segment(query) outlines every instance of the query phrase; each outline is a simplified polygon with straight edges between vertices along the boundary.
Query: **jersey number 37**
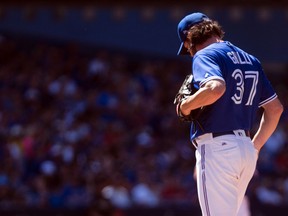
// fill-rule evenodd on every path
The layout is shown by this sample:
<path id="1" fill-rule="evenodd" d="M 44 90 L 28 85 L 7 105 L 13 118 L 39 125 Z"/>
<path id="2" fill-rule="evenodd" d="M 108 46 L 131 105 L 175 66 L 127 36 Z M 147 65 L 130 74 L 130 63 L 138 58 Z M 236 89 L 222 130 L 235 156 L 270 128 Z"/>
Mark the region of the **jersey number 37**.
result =
<path id="1" fill-rule="evenodd" d="M 245 104 L 245 105 L 249 106 L 252 105 L 253 101 L 254 98 L 256 93 L 259 75 L 259 72 L 257 71 L 246 71 L 242 72 L 240 69 L 236 69 L 232 74 L 232 76 L 236 81 L 236 92 L 231 98 L 234 102 L 236 104 L 241 104 L 244 96 L 244 91 L 249 91 L 249 96 L 247 100 L 248 101 L 243 101 Z M 251 79 L 251 86 L 249 86 L 245 85 L 245 80 L 249 80 L 247 79 Z"/>

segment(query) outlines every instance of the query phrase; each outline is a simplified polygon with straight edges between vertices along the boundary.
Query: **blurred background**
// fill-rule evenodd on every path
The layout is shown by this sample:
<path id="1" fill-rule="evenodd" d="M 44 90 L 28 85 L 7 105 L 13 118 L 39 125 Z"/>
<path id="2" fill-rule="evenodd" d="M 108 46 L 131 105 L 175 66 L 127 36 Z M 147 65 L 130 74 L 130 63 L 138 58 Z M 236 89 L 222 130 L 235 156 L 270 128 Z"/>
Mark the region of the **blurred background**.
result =
<path id="1" fill-rule="evenodd" d="M 279 126 L 260 153 L 256 173 L 248 189 L 243 209 L 245 216 L 284 215 L 288 208 L 288 141 L 287 136 L 288 34 L 288 5 L 285 1 L 245 0 L 197 1 L 150 1 L 140 2 L 126 1 L 68 2 L 59 0 L 55 3 L 34 1 L 0 2 L 0 216 L 54 215 L 59 216 L 172 216 L 201 215 L 193 172 L 195 163 L 194 148 L 189 141 L 189 125 L 181 122 L 176 117 L 173 99 L 184 78 L 191 70 L 190 58 L 176 56 L 180 43 L 177 34 L 177 23 L 188 13 L 200 11 L 219 21 L 224 29 L 226 39 L 258 57 L 285 107 Z"/>

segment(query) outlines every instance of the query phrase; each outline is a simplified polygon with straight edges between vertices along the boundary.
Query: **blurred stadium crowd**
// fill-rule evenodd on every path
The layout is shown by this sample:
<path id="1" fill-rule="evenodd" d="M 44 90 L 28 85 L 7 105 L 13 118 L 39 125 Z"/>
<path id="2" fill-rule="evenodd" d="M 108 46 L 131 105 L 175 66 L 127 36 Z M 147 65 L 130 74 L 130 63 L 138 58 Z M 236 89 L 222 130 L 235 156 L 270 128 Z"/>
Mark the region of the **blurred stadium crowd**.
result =
<path id="1" fill-rule="evenodd" d="M 0 208 L 30 207 L 45 208 L 83 208 L 94 206 L 101 208 L 101 204 L 121 209 L 129 208 L 134 206 L 151 207 L 170 205 L 198 205 L 195 180 L 193 174 L 195 160 L 193 147 L 189 142 L 189 125 L 178 120 L 175 114 L 173 99 L 185 75 L 190 72 L 190 65 L 177 59 L 166 59 L 134 56 L 126 53 L 83 47 L 76 44 L 53 44 L 42 41 L 29 42 L 2 37 L 0 47 Z M 279 127 L 260 153 L 258 167 L 247 194 L 250 200 L 275 205 L 288 205 L 288 175 L 287 110 L 283 115 Z M 287 107 L 287 78 L 276 77 L 273 82 L 285 106 Z"/>

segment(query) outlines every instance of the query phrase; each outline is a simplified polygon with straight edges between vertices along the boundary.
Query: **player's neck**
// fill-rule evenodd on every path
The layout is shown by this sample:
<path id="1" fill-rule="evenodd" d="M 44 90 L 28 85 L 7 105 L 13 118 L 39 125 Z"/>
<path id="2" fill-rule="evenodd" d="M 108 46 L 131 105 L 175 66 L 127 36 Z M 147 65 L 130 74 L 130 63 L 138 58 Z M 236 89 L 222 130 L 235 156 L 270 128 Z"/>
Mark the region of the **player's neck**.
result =
<path id="1" fill-rule="evenodd" d="M 219 38 L 220 37 L 214 36 L 212 36 L 203 43 L 199 45 L 196 45 L 196 50 L 198 51 L 210 45 L 210 44 L 222 42 L 224 41 Z"/>

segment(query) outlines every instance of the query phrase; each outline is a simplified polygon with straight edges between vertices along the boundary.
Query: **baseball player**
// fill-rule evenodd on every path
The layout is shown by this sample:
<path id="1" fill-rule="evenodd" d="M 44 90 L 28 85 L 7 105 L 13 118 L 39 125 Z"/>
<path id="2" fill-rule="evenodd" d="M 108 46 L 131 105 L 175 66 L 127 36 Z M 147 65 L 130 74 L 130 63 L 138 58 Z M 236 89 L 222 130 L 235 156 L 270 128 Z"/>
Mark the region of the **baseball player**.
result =
<path id="1" fill-rule="evenodd" d="M 191 115 L 194 110 L 205 107 L 197 118 L 197 123 L 192 120 L 190 138 L 195 147 L 197 180 L 197 188 L 200 205 L 203 215 L 212 216 L 236 216 L 238 212 L 247 188 L 255 170 L 259 151 L 276 128 L 283 111 L 283 107 L 271 85 L 264 73 L 261 64 L 258 59 L 231 43 L 223 40 L 224 33 L 217 21 L 209 19 L 205 14 L 197 12 L 186 16 L 178 23 L 178 33 L 181 43 L 178 55 L 190 55 L 192 59 L 192 85 L 197 89 L 196 93 L 186 97 L 177 104 L 177 114 L 183 117 Z M 250 130 L 255 125 L 256 113 L 259 108 L 263 108 L 262 116 L 258 129 L 252 139 L 250 136 Z"/>

